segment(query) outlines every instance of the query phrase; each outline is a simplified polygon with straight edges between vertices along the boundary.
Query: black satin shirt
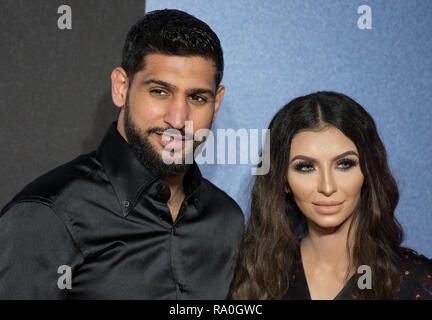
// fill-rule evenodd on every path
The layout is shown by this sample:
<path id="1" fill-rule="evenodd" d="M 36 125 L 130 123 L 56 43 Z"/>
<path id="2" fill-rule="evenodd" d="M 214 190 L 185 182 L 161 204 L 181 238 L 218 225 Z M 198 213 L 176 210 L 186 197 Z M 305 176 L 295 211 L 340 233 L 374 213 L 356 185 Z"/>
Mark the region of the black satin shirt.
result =
<path id="1" fill-rule="evenodd" d="M 97 151 L 82 156 L 45 174 L 26 187 L 0 213 L 0 299 L 226 299 L 233 275 L 238 247 L 244 224 L 242 211 L 232 198 L 202 177 L 196 164 L 187 172 L 184 182 L 185 199 L 182 204 L 177 219 L 173 222 L 167 202 L 170 197 L 170 189 L 162 180 L 154 176 L 140 164 L 129 145 L 118 132 L 114 123 L 108 131 Z M 71 288 L 65 287 L 67 272 L 58 268 L 63 265 L 71 271 Z"/>
<path id="2" fill-rule="evenodd" d="M 401 282 L 396 294 L 395 300 L 432 300 L 432 260 L 422 255 L 417 254 L 413 252 L 404 250 L 400 252 L 399 259 L 400 278 Z M 294 300 L 311 300 L 310 294 L 300 254 L 299 252 L 293 266 L 293 270 L 290 277 L 290 285 L 288 291 L 285 296 L 285 299 Z M 333 300 L 354 300 L 358 299 L 356 295 L 358 281 L 362 274 L 354 274 L 347 282 L 340 292 L 336 296 Z"/>

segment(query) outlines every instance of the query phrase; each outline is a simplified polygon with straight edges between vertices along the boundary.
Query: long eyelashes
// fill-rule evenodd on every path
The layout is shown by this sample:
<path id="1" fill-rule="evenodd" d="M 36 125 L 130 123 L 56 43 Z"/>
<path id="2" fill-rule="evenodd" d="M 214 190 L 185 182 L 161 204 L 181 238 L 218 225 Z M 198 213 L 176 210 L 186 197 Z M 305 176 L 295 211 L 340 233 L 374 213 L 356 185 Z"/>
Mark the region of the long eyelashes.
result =
<path id="1" fill-rule="evenodd" d="M 345 171 L 349 170 L 354 167 L 358 165 L 358 161 L 353 159 L 345 158 L 343 159 L 341 159 L 336 162 L 336 167 L 338 170 Z M 310 173 L 316 170 L 314 163 L 313 163 L 309 161 L 303 161 L 296 163 L 294 166 L 294 170 L 301 173 Z"/>
<path id="2" fill-rule="evenodd" d="M 357 166 L 358 162 L 356 160 L 350 159 L 343 159 L 339 160 L 337 164 L 338 164 L 338 168 L 344 171 L 351 169 L 353 167 Z"/>
<path id="3" fill-rule="evenodd" d="M 300 162 L 298 162 L 294 167 L 295 170 L 301 173 L 308 173 L 313 171 L 314 170 L 314 166 L 313 163 L 304 161 Z"/>

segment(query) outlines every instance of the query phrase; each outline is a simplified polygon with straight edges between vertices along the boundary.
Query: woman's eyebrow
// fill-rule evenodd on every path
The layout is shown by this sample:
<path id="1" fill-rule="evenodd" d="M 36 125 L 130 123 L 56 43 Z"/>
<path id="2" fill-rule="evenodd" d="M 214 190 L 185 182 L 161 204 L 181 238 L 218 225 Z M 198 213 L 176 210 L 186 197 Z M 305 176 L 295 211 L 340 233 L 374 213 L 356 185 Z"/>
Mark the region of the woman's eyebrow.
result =
<path id="1" fill-rule="evenodd" d="M 291 159 L 290 163 L 292 163 L 294 161 L 299 159 L 313 162 L 317 162 L 318 161 L 314 158 L 303 155 L 297 155 Z M 360 156 L 354 151 L 352 150 L 345 152 L 336 156 L 333 159 L 332 157 L 332 161 L 342 158 L 348 155 L 354 155 L 358 157 Z"/>
<path id="2" fill-rule="evenodd" d="M 332 159 L 333 161 L 344 157 L 348 155 L 353 155 L 358 157 L 359 159 L 359 154 L 358 156 L 357 152 L 351 150 L 346 152 L 345 152 L 337 156 Z"/>

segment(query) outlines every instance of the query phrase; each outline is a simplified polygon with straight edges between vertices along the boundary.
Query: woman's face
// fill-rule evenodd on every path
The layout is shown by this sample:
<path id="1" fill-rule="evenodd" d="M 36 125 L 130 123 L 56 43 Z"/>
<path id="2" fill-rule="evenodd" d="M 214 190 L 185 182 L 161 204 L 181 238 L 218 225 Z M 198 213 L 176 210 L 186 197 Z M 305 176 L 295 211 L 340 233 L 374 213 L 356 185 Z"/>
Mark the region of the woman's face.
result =
<path id="1" fill-rule="evenodd" d="M 361 189 L 364 179 L 359 163 L 358 151 L 354 143 L 337 128 L 330 126 L 321 131 L 302 131 L 295 135 L 291 143 L 290 158 L 287 172 L 288 192 L 291 192 L 297 205 L 307 219 L 309 224 L 312 222 L 322 228 L 333 228 L 338 227 L 350 218 L 359 201 Z"/>

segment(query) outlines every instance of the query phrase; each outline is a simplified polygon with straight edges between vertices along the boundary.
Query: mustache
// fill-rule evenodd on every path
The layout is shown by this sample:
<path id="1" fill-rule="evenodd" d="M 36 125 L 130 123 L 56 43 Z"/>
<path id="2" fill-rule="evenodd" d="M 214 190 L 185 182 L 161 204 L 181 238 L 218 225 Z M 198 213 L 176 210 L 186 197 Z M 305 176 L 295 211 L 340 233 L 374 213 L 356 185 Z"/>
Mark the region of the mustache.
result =
<path id="1" fill-rule="evenodd" d="M 162 128 L 164 127 L 154 127 L 150 128 L 145 132 L 149 135 L 153 133 L 157 133 L 157 134 L 165 132 L 167 130 L 174 130 L 178 131 L 185 140 L 193 140 L 194 136 L 193 133 L 186 133 L 185 128 L 180 129 L 176 129 L 172 127 Z"/>

